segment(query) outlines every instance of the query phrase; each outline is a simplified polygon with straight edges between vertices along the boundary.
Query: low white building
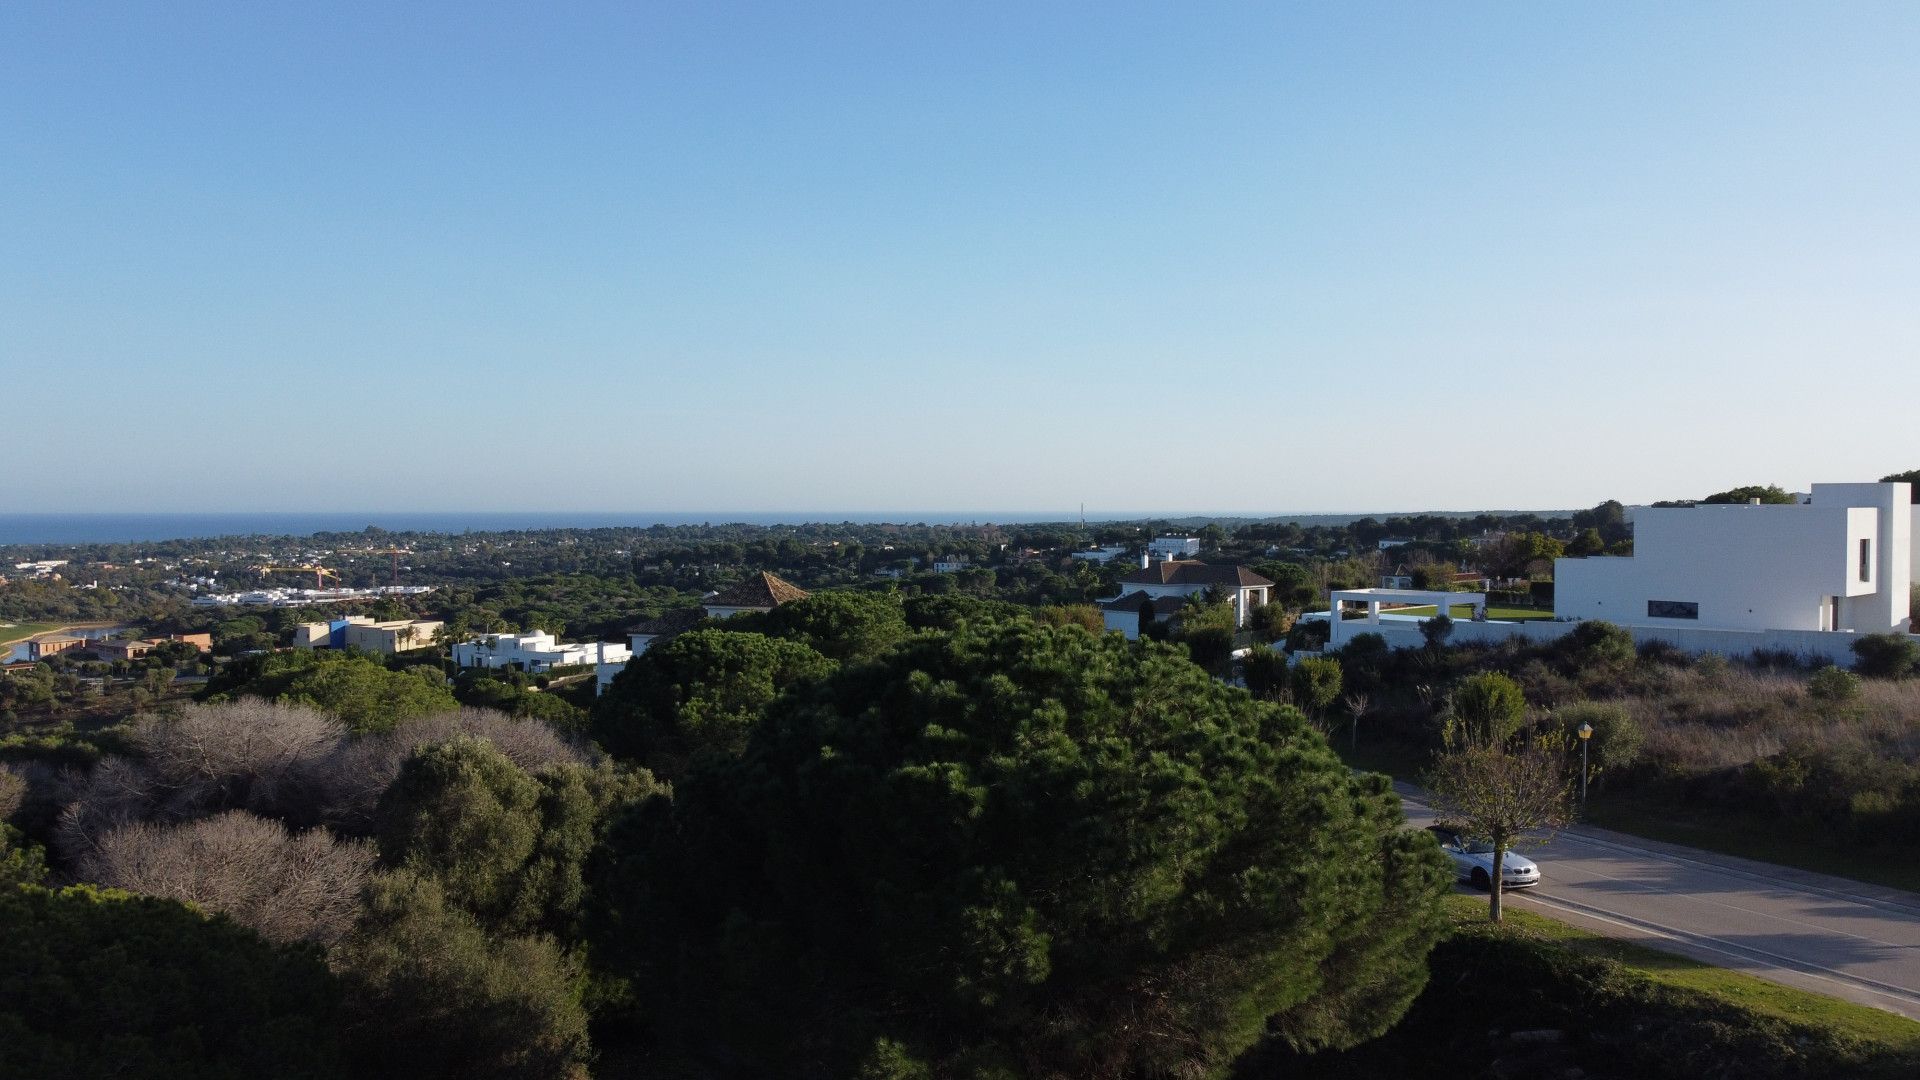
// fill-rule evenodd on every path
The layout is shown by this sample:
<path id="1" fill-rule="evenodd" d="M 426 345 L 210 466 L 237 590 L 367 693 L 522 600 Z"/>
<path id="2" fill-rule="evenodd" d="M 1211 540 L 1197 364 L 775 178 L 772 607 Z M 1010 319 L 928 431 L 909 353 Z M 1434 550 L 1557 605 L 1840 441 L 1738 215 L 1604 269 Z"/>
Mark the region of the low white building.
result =
<path id="1" fill-rule="evenodd" d="M 1142 605 L 1153 604 L 1156 620 L 1175 616 L 1188 599 L 1216 588 L 1234 608 L 1236 627 L 1247 627 L 1253 611 L 1269 602 L 1274 582 L 1242 566 L 1212 565 L 1195 561 L 1170 560 L 1151 563 L 1119 579 L 1119 595 L 1099 603 L 1106 629 L 1122 632 L 1130 641 L 1137 638 Z"/>
<path id="2" fill-rule="evenodd" d="M 931 564 L 932 570 L 936 573 L 945 574 L 961 572 L 970 568 L 970 562 L 967 557 L 956 555 L 936 557 Z"/>
<path id="3" fill-rule="evenodd" d="M 452 650 L 453 660 L 458 666 L 494 669 L 517 668 L 529 672 L 545 672 L 555 667 L 591 664 L 624 664 L 631 655 L 630 647 L 616 643 L 595 642 L 575 643 L 561 642 L 548 632 L 535 631 L 526 633 L 499 633 L 483 634 L 472 640 L 455 644 Z"/>
<path id="4" fill-rule="evenodd" d="M 1195 537 L 1163 536 L 1154 538 L 1148 545 L 1149 555 L 1166 560 L 1178 560 L 1197 555 L 1201 549 L 1201 541 Z"/>
<path id="5" fill-rule="evenodd" d="M 1636 512 L 1633 556 L 1558 558 L 1555 569 L 1555 614 L 1562 619 L 1602 619 L 1626 626 L 1882 633 L 1910 628 L 1910 586 L 1920 565 L 1920 549 L 1915 546 L 1917 510 L 1907 483 L 1815 484 L 1808 502 L 1796 505 L 1738 504 L 1646 509 Z"/>
<path id="6" fill-rule="evenodd" d="M 1104 564 L 1127 553 L 1128 548 L 1121 546 L 1107 546 L 1088 551 L 1077 551 L 1070 553 L 1072 558 L 1077 560 Z"/>

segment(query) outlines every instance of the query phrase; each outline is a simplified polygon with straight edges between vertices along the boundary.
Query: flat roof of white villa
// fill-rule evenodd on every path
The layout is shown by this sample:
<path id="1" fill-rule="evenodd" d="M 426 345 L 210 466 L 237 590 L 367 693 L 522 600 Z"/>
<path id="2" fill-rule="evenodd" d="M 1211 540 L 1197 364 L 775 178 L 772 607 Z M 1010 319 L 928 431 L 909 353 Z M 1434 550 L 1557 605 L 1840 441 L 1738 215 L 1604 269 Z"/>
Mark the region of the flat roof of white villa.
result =
<path id="1" fill-rule="evenodd" d="M 1442 599 L 1449 599 L 1451 603 L 1456 605 L 1485 599 L 1485 593 L 1382 588 L 1363 588 L 1359 589 L 1332 590 L 1330 596 L 1341 599 L 1358 599 L 1427 604 L 1432 604 Z"/>

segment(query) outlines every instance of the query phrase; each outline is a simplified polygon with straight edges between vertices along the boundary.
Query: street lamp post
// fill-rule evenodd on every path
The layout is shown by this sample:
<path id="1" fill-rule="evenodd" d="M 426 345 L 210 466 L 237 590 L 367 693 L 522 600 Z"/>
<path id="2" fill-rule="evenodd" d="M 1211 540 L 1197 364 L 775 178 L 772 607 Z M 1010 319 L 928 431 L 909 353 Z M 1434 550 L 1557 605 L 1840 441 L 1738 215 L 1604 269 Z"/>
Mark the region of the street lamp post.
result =
<path id="1" fill-rule="evenodd" d="M 1582 766 L 1580 792 L 1580 809 L 1584 813 L 1587 801 L 1587 794 L 1589 774 L 1588 763 L 1588 746 L 1594 730 L 1590 723 L 1583 722 L 1577 730 L 1582 753 Z"/>

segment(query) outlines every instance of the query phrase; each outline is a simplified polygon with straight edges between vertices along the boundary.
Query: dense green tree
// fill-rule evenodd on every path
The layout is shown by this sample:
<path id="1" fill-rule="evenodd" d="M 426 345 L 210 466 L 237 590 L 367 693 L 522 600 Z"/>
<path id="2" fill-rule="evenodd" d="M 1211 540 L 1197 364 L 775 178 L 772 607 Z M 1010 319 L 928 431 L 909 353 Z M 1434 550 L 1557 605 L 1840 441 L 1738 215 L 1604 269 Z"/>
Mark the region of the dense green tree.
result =
<path id="1" fill-rule="evenodd" d="M 353 732 L 360 734 L 390 730 L 401 723 L 459 706 L 440 673 L 428 667 L 394 671 L 364 656 L 315 650 L 281 653 L 234 662 L 208 684 L 209 695 L 248 695 L 286 703 L 311 705 L 338 718 Z"/>
<path id="2" fill-rule="evenodd" d="M 610 844 L 594 953 L 627 973 L 660 1018 L 659 1034 L 742 1075 L 826 1076 L 1213 1075 L 1266 1032 L 1300 1046 L 1346 1045 L 1386 1029 L 1421 986 L 1446 872 L 1430 842 L 1407 831 L 1385 778 L 1351 774 L 1293 710 L 1262 703 L 1209 677 L 1172 648 L 1020 622 L 919 636 L 874 664 L 849 667 L 805 692 L 778 698 L 738 759 L 710 758 L 667 801 L 648 802 Z"/>
<path id="3" fill-rule="evenodd" d="M 535 936 L 493 937 L 446 897 L 437 878 L 401 871 L 376 877 L 359 929 L 336 954 L 335 965 L 346 988 L 352 1042 L 366 1050 L 357 1063 L 357 1074 L 421 1080 L 463 1080 L 481 1076 L 498 1080 L 573 1080 L 590 1054 L 579 966 L 548 938 Z"/>
<path id="4" fill-rule="evenodd" d="M 597 742 L 614 756 L 639 761 L 669 783 L 684 774 L 692 761 L 706 754 L 738 755 L 763 708 L 788 687 L 827 675 L 836 664 L 805 644 L 759 634 L 707 628 L 682 634 L 634 658 L 595 703 L 591 730 Z"/>
<path id="5" fill-rule="evenodd" d="M 1920 469 L 1890 474 L 1881 478 L 1881 482 L 1904 482 L 1911 485 L 1911 501 L 1920 505 Z"/>
<path id="6" fill-rule="evenodd" d="M 1606 550 L 1607 542 L 1597 528 L 1587 528 L 1566 545 L 1566 554 L 1574 557 L 1587 557 L 1601 554 Z"/>
<path id="7" fill-rule="evenodd" d="M 1289 669 L 1287 655 L 1266 645 L 1254 644 L 1241 659 L 1242 677 L 1249 692 L 1258 700 L 1276 702 L 1285 699 L 1289 686 Z"/>
<path id="8" fill-rule="evenodd" d="M 839 590 L 816 593 L 804 599 L 779 606 L 768 613 L 766 622 L 768 634 L 798 641 L 831 658 L 843 661 L 873 659 L 910 633 L 900 600 L 891 594 Z"/>
<path id="9" fill-rule="evenodd" d="M 1794 496 L 1776 485 L 1747 485 L 1712 494 L 1700 501 L 1705 504 L 1744 504 L 1758 498 L 1762 504 L 1781 505 L 1789 505 L 1795 502 Z"/>
<path id="10" fill-rule="evenodd" d="M 1294 664 L 1290 674 L 1290 690 L 1293 703 L 1316 720 L 1324 716 L 1325 711 L 1339 698 L 1343 685 L 1343 672 L 1341 664 L 1333 658 L 1307 657 Z"/>
<path id="11" fill-rule="evenodd" d="M 903 613 L 909 628 L 915 630 L 951 630 L 961 622 L 1026 617 L 1030 609 L 1008 602 L 958 594 L 912 596 L 903 601 Z"/>
<path id="12" fill-rule="evenodd" d="M 529 775 L 486 740 L 462 737 L 421 748 L 406 763 L 380 800 L 378 841 L 383 861 L 434 878 L 448 902 L 471 914 L 482 926 L 496 933 L 569 932 L 584 898 L 583 867 L 611 812 L 658 791 L 650 776 L 604 766 L 551 765 Z"/>
<path id="13" fill-rule="evenodd" d="M 0 1076 L 54 1080 L 90 1080 L 101 1077 L 255 1080 L 260 1077 L 314 1078 L 344 1076 L 338 1040 L 339 992 L 316 950 L 302 946 L 275 946 L 221 916 L 210 918 L 177 902 L 82 886 L 53 892 L 32 886 L 0 890 Z"/>
<path id="14" fill-rule="evenodd" d="M 1520 732 L 1526 722 L 1526 704 L 1522 688 L 1511 677 L 1495 672 L 1484 672 L 1468 676 L 1457 685 L 1448 699 L 1444 736 L 1451 743 L 1455 742 L 1504 746 Z"/>

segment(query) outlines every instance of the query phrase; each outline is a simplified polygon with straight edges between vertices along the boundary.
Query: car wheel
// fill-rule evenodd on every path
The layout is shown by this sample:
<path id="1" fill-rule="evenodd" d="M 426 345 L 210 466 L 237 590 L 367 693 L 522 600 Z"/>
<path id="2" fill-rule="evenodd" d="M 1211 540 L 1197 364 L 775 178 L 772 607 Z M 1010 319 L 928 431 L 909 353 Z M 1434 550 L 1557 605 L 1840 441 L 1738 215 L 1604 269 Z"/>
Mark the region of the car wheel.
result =
<path id="1" fill-rule="evenodd" d="M 1490 891 L 1491 885 L 1489 874 L 1483 869 L 1475 868 L 1471 876 L 1471 882 L 1474 887 L 1486 891 Z"/>

